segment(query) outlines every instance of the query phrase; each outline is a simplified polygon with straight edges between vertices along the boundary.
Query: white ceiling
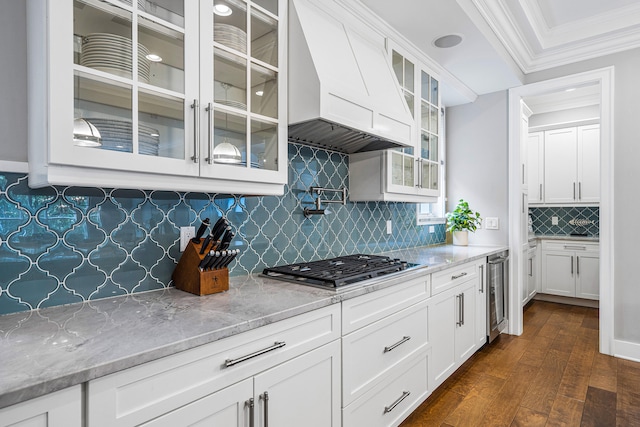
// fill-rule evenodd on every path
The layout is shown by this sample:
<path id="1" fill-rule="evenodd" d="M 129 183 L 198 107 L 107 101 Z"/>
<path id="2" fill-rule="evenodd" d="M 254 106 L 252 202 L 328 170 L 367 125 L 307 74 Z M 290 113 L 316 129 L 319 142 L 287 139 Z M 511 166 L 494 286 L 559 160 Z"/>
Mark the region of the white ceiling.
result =
<path id="1" fill-rule="evenodd" d="M 477 95 L 502 90 L 522 84 L 523 76 L 529 73 L 604 55 L 640 47 L 640 0 L 403 0 L 395 3 L 384 0 L 360 0 L 365 5 Z M 444 49 L 436 48 L 432 43 L 437 37 L 456 33 L 464 38 L 460 46 Z M 458 94 L 443 94 L 443 103 L 448 106 L 465 102 Z"/>

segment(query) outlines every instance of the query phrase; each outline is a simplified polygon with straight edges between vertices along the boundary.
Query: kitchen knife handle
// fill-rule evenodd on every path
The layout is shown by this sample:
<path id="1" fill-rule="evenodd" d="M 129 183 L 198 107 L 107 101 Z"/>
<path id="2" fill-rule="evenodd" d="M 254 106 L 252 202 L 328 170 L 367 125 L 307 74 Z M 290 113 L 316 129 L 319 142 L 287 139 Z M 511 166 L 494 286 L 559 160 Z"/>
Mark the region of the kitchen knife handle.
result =
<path id="1" fill-rule="evenodd" d="M 213 156 L 212 158 L 213 150 L 212 125 L 212 120 L 213 110 L 212 103 L 208 103 L 208 104 L 205 110 L 208 114 L 208 142 L 207 140 L 208 148 L 208 156 L 205 160 L 210 166 L 213 162 Z"/>
<path id="2" fill-rule="evenodd" d="M 194 111 L 194 154 L 190 159 L 195 163 L 199 163 L 198 151 L 199 153 L 199 113 L 200 115 L 199 108 L 199 104 L 197 99 L 195 99 L 191 107 Z"/>
<path id="3" fill-rule="evenodd" d="M 205 238 L 199 253 L 202 255 L 205 253 L 207 248 L 211 242 L 212 238 L 211 235 L 209 235 Z"/>
<path id="4" fill-rule="evenodd" d="M 275 350 L 283 347 L 287 344 L 283 341 L 279 342 L 275 342 L 272 346 L 257 351 L 241 357 L 236 359 L 227 359 L 225 362 L 225 367 L 230 367 L 245 361 L 261 355 Z"/>
<path id="5" fill-rule="evenodd" d="M 209 218 L 205 218 L 198 229 L 196 234 L 192 240 L 195 243 L 200 243 L 200 241 L 206 230 L 209 224 Z M 202 251 L 201 254 L 203 253 Z"/>

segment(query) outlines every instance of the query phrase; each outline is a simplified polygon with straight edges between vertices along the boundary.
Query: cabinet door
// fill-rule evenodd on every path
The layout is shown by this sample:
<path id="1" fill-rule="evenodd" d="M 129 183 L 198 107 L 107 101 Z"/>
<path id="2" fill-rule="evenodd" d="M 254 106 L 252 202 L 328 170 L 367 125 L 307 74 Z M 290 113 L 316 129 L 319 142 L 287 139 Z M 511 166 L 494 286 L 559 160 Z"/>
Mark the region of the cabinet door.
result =
<path id="1" fill-rule="evenodd" d="M 529 253 L 527 269 L 528 275 L 525 290 L 524 300 L 523 303 L 528 302 L 536 294 L 537 286 L 537 275 L 538 261 L 536 251 L 532 251 Z"/>
<path id="2" fill-rule="evenodd" d="M 543 203 L 544 201 L 543 197 L 544 161 L 543 152 L 544 154 L 544 132 L 537 132 L 528 134 L 527 151 L 528 179 L 528 200 L 529 204 Z"/>
<path id="3" fill-rule="evenodd" d="M 0 409 L 0 427 L 80 427 L 82 424 L 82 401 L 81 386 L 79 385 L 73 387 L 20 403 L 6 408 Z"/>
<path id="4" fill-rule="evenodd" d="M 575 297 L 575 266 L 574 268 L 575 257 L 574 253 L 570 251 L 543 251 L 544 258 L 543 265 L 543 279 L 542 292 L 548 294 L 558 295 L 570 297 Z"/>
<path id="5" fill-rule="evenodd" d="M 127 5 L 122 2 L 77 0 L 53 3 L 49 7 L 51 36 L 49 61 L 50 99 L 55 101 L 48 106 L 49 128 L 49 163 L 90 168 L 194 176 L 198 176 L 198 166 L 191 157 L 197 157 L 197 148 L 193 142 L 196 130 L 193 125 L 196 112 L 190 106 L 198 96 L 198 4 L 181 0 L 151 7 L 142 2 Z"/>
<path id="6" fill-rule="evenodd" d="M 179 426 L 199 427 L 210 426 L 243 427 L 250 424 L 251 410 L 255 411 L 255 405 L 251 409 L 250 400 L 253 396 L 253 379 L 247 379 L 180 408 L 142 425 L 144 427 L 170 427 Z"/>
<path id="7" fill-rule="evenodd" d="M 458 287 L 457 297 L 459 306 L 458 311 L 459 319 L 456 324 L 455 339 L 455 350 L 457 363 L 461 364 L 469 358 L 476 350 L 476 339 L 477 335 L 476 326 L 476 296 L 478 292 L 477 287 L 477 280 L 472 280 Z"/>
<path id="8" fill-rule="evenodd" d="M 594 125 L 590 126 L 577 127 L 578 137 L 578 161 L 577 165 L 578 169 L 578 193 L 577 197 L 579 202 L 598 203 L 600 199 L 600 129 L 599 125 Z"/>
<path id="9" fill-rule="evenodd" d="M 284 363 L 255 377 L 254 385 L 256 408 L 256 426 L 265 426 L 267 418 L 269 426 L 290 427 L 339 427 L 341 420 L 341 384 L 340 343 L 338 340 Z"/>
<path id="10" fill-rule="evenodd" d="M 576 297 L 597 300 L 599 299 L 599 254 L 595 253 L 576 253 L 576 275 L 577 279 L 576 288 Z"/>
<path id="11" fill-rule="evenodd" d="M 477 348 L 483 347 L 487 340 L 487 317 L 488 295 L 486 284 L 486 264 L 483 262 L 478 265 L 478 276 L 477 283 L 478 283 L 476 299 L 476 340 Z"/>
<path id="12" fill-rule="evenodd" d="M 232 180 L 277 183 L 286 182 L 287 155 L 286 144 L 286 94 L 282 71 L 286 66 L 284 46 L 286 42 L 286 22 L 282 21 L 287 6 L 284 0 L 253 0 L 238 2 L 220 2 L 212 0 L 200 0 L 201 49 L 200 94 L 201 176 Z M 228 10 L 220 12 L 220 6 L 225 6 Z"/>
<path id="13" fill-rule="evenodd" d="M 430 377 L 434 388 L 440 385 L 456 368 L 455 335 L 457 325 L 455 324 L 459 321 L 458 302 L 459 288 L 457 287 L 434 296 L 430 300 L 428 328 L 429 326 L 429 337 L 432 344 L 432 362 L 430 368 Z"/>
<path id="14" fill-rule="evenodd" d="M 577 163 L 576 159 L 577 153 L 577 133 L 576 128 L 568 128 L 545 132 L 544 141 L 545 177 L 544 181 L 545 185 L 544 194 L 545 202 L 550 203 L 571 203 L 575 202 L 577 194 Z"/>

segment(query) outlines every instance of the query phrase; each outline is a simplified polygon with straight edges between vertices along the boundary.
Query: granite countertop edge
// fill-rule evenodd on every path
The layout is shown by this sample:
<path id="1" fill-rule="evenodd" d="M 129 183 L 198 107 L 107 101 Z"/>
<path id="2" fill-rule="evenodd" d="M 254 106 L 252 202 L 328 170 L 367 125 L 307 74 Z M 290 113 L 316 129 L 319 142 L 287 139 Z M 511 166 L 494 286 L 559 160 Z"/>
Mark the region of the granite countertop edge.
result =
<path id="1" fill-rule="evenodd" d="M 599 236 L 583 236 L 561 235 L 530 235 L 528 241 L 541 240 L 557 240 L 561 241 L 565 240 L 572 241 L 595 242 L 599 242 Z"/>
<path id="2" fill-rule="evenodd" d="M 382 254 L 402 259 L 421 266 L 394 274 L 364 281 L 338 292 L 274 280 L 258 275 L 231 277 L 229 291 L 204 297 L 200 297 L 172 288 L 0 316 L 0 351 L 5 361 L 0 367 L 0 409 L 15 404 L 189 349 L 216 341 L 288 318 L 322 308 L 378 290 L 387 288 L 417 277 L 450 268 L 506 250 L 507 246 L 479 246 L 455 247 L 449 244 L 391 251 Z M 149 340 L 129 352 L 117 346 L 123 342 L 139 341 L 142 337 Z M 146 328 L 164 328 L 163 339 L 158 339 L 159 335 L 141 332 Z M 28 364 L 29 372 L 20 371 Z M 246 312 L 235 311 L 246 307 Z"/>

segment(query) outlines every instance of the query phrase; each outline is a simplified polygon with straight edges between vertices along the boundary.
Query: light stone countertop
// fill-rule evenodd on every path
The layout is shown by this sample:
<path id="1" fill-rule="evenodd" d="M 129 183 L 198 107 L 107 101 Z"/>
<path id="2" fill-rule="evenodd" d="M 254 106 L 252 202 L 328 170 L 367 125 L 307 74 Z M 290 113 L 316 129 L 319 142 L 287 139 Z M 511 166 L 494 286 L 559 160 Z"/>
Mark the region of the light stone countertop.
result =
<path id="1" fill-rule="evenodd" d="M 582 236 L 560 235 L 529 235 L 529 241 L 536 240 L 567 240 L 572 241 L 593 242 L 599 242 L 599 236 Z"/>
<path id="2" fill-rule="evenodd" d="M 482 258 L 506 249 L 500 246 L 475 246 L 463 247 L 440 245 L 387 252 L 383 255 L 396 257 L 422 266 L 398 273 L 364 281 L 347 287 L 339 292 L 275 280 L 256 275 L 230 278 L 230 291 L 207 296 L 199 297 L 173 288 L 0 316 L 0 408 L 8 406 L 156 359 L 244 332 L 252 329 L 404 282 L 409 279 Z"/>

